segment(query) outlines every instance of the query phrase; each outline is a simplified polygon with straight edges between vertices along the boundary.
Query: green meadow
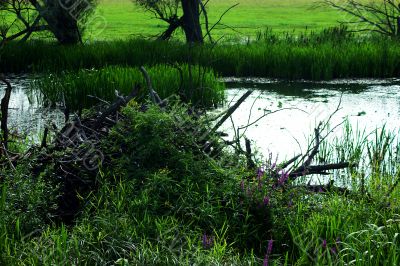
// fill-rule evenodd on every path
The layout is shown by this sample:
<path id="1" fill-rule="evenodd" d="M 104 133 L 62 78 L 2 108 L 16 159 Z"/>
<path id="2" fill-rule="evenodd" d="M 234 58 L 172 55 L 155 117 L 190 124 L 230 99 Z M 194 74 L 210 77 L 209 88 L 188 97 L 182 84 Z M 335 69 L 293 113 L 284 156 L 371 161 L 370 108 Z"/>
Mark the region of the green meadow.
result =
<path id="1" fill-rule="evenodd" d="M 220 25 L 216 26 L 213 35 L 217 38 L 223 37 L 230 38 L 239 38 L 254 37 L 258 31 L 263 31 L 268 28 L 272 28 L 275 32 L 290 32 L 319 31 L 324 28 L 336 25 L 338 20 L 340 20 L 342 15 L 330 8 L 322 7 L 317 7 L 314 1 L 306 0 L 237 0 L 239 1 L 229 0 L 225 1 L 219 0 L 210 0 L 208 6 L 208 13 L 211 26 L 218 21 L 220 17 L 227 9 L 236 4 L 240 4 L 229 11 L 222 19 Z M 109 40 L 143 36 L 148 37 L 156 35 L 163 31 L 166 27 L 166 23 L 154 18 L 153 14 L 149 12 L 143 12 L 143 9 L 133 4 L 131 0 L 101 0 L 96 12 L 96 16 L 102 16 L 107 25 L 100 33 L 97 27 L 88 28 L 88 36 Z"/>

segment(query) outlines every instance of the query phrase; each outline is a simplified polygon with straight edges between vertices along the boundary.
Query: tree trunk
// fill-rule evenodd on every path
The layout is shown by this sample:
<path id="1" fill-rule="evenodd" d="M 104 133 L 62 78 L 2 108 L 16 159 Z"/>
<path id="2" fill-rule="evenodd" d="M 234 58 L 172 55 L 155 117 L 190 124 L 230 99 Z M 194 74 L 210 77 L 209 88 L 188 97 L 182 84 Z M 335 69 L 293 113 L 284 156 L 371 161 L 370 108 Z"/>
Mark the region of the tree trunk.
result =
<path id="1" fill-rule="evenodd" d="M 48 1 L 46 6 L 42 6 L 35 0 L 29 0 L 35 7 L 39 13 L 47 23 L 50 30 L 55 36 L 59 43 L 64 44 L 75 44 L 81 42 L 81 38 L 77 20 L 74 14 L 71 10 L 64 8 L 67 6 L 66 1 Z"/>
<path id="2" fill-rule="evenodd" d="M 200 23 L 200 5 L 199 0 L 182 0 L 183 17 L 182 18 L 183 22 L 182 24 L 186 37 L 186 41 L 189 43 L 203 43 L 203 38 L 202 31 Z"/>
<path id="3" fill-rule="evenodd" d="M 182 19 L 181 19 L 176 16 L 175 16 L 167 20 L 167 21 L 169 24 L 168 28 L 158 37 L 158 41 L 159 40 L 165 41 L 170 39 L 175 31 L 177 29 L 182 26 Z"/>

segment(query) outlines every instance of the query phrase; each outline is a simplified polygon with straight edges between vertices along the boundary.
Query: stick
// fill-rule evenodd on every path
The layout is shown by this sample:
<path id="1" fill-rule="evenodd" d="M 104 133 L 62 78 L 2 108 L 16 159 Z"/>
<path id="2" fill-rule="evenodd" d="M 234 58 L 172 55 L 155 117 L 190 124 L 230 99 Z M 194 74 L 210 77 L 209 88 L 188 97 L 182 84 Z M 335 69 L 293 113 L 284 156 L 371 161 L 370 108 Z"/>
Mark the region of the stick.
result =
<path id="1" fill-rule="evenodd" d="M 314 174 L 326 173 L 325 171 L 331 170 L 346 169 L 344 168 L 354 167 L 358 165 L 357 163 L 341 162 L 343 163 L 329 164 L 323 165 L 309 166 L 306 168 L 299 168 L 295 171 L 290 173 L 289 176 L 290 178 L 294 179 L 300 176 L 302 176 Z"/>
<path id="2" fill-rule="evenodd" d="M 248 90 L 244 95 L 242 95 L 240 99 L 232 106 L 228 109 L 226 113 L 216 124 L 211 130 L 205 137 L 216 132 L 221 125 L 229 118 L 244 101 L 251 95 L 253 91 Z"/>
<path id="3" fill-rule="evenodd" d="M 94 126 L 93 128 L 94 130 L 99 128 L 101 124 L 106 118 L 108 116 L 113 113 L 114 113 L 119 110 L 122 106 L 126 105 L 130 100 L 137 96 L 138 93 L 140 88 L 139 86 L 135 86 L 130 94 L 126 97 L 118 98 L 109 108 L 104 111 L 96 121 Z"/>
<path id="4" fill-rule="evenodd" d="M 146 81 L 147 87 L 149 91 L 149 95 L 152 102 L 160 106 L 160 107 L 164 107 L 166 103 L 162 100 L 161 99 L 158 94 L 154 89 L 152 82 L 152 81 L 146 70 L 142 65 L 140 68 L 140 70 L 144 77 Z"/>
<path id="5" fill-rule="evenodd" d="M 251 157 L 252 153 L 250 140 L 246 138 L 245 139 L 246 154 L 247 164 L 248 169 L 253 169 L 255 168 L 255 164 Z"/>
<path id="6" fill-rule="evenodd" d="M 0 76 L 0 81 L 1 81 L 6 84 L 7 88 L 6 89 L 5 95 L 2 99 L 1 102 L 1 130 L 3 135 L 1 141 L 4 147 L 5 151 L 5 153 L 8 148 L 8 137 L 9 133 L 8 128 L 8 115 L 9 103 L 11 95 L 12 88 L 10 83 L 2 76 Z"/>

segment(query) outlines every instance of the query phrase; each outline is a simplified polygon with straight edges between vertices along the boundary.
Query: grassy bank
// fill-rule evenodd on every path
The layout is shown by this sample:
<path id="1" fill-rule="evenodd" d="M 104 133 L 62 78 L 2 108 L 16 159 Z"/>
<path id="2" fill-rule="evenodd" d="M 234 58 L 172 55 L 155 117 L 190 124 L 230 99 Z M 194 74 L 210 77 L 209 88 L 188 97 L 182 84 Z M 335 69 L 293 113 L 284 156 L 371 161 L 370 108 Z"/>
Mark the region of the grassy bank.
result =
<path id="1" fill-rule="evenodd" d="M 276 166 L 270 161 L 257 163 L 262 169 L 247 170 L 244 158 L 225 150 L 216 157 L 210 158 L 193 146 L 197 138 L 195 134 L 176 133 L 176 114 L 193 128 L 204 129 L 208 127 L 204 120 L 195 120 L 187 116 L 185 106 L 177 105 L 168 112 L 160 112 L 159 108 L 152 106 L 145 112 L 133 104 L 124 111 L 124 118 L 101 144 L 107 163 L 95 176 L 85 176 L 85 181 L 94 184 L 91 191 L 79 196 L 82 208 L 71 225 L 57 223 L 58 217 L 54 216 L 54 210 L 60 190 L 56 184 L 61 181 L 52 171 L 52 163 L 40 173 L 29 172 L 34 165 L 20 164 L 16 170 L 2 169 L 0 208 L 0 264 L 41 265 L 59 264 L 174 265 L 223 265 L 227 264 L 238 265 L 311 265 L 398 265 L 400 248 L 398 235 L 400 222 L 398 195 L 399 165 L 391 165 L 397 142 L 396 138 L 386 132 L 377 132 L 375 141 L 357 140 L 350 136 L 323 149 L 327 153 L 345 152 L 347 158 L 360 159 L 360 154 L 370 151 L 371 160 L 358 169 L 352 168 L 345 176 L 352 182 L 349 194 L 338 191 L 311 193 L 294 182 L 282 188 L 270 174 Z M 53 158 L 55 165 L 59 158 Z"/>
<path id="2" fill-rule="evenodd" d="M 98 99 L 88 98 L 88 95 L 95 96 L 104 100 L 111 101 L 116 97 L 115 92 L 117 91 L 124 95 L 128 95 L 136 84 L 142 88 L 141 95 L 147 95 L 148 91 L 146 83 L 138 68 L 112 67 L 108 67 L 97 70 L 81 70 L 77 72 L 70 72 L 59 74 L 53 74 L 40 78 L 32 84 L 32 88 L 35 94 L 39 92 L 39 102 L 63 103 L 65 101 L 66 106 L 73 112 L 92 107 L 94 104 L 98 104 Z M 175 95 L 181 96 L 183 100 L 197 106 L 214 107 L 223 102 L 224 98 L 224 84 L 220 83 L 212 70 L 197 66 L 179 65 L 175 66 L 157 65 L 147 69 L 152 80 L 154 88 L 162 99 Z"/>
<path id="3" fill-rule="evenodd" d="M 239 5 L 224 16 L 221 25 L 217 26 L 213 33 L 217 39 L 222 36 L 229 38 L 245 38 L 250 37 L 254 38 L 257 32 L 266 28 L 271 27 L 280 32 L 303 31 L 306 29 L 319 31 L 323 28 L 336 25 L 338 20 L 341 18 L 341 14 L 334 10 L 329 8 L 323 8 L 313 9 L 314 4 L 313 1 L 303 0 L 285 0 L 281 1 L 267 0 L 246 0 L 236 1 L 232 0 L 222 1 L 215 0 L 208 3 L 208 12 L 210 24 L 211 25 L 218 21 L 223 12 L 231 6 L 238 3 Z M 92 38 L 114 40 L 118 35 L 118 38 L 129 38 L 133 36 L 153 36 L 163 31 L 167 24 L 153 18 L 153 14 L 149 13 L 145 13 L 142 9 L 136 6 L 129 0 L 101 0 L 96 15 L 102 17 L 101 21 L 105 21 L 105 28 L 90 24 L 85 38 L 92 39 Z M 179 31 L 178 38 L 183 34 Z"/>
<path id="4" fill-rule="evenodd" d="M 397 77 L 400 72 L 400 53 L 398 41 L 374 38 L 358 39 L 358 37 L 324 36 L 316 35 L 311 37 L 307 36 L 300 37 L 290 36 L 281 39 L 272 34 L 267 34 L 258 41 L 248 44 L 221 44 L 214 47 L 208 46 L 191 48 L 181 43 L 166 43 L 141 40 L 98 42 L 83 46 L 63 47 L 50 43 L 42 42 L 31 42 L 24 44 L 11 44 L 7 46 L 0 64 L 0 71 L 9 72 L 34 71 L 38 72 L 47 71 L 59 72 L 63 70 L 70 70 L 98 68 L 111 65 L 132 66 L 190 62 L 212 68 L 222 76 L 247 76 L 294 79 L 301 79 L 320 80 L 338 78 L 374 78 Z"/>

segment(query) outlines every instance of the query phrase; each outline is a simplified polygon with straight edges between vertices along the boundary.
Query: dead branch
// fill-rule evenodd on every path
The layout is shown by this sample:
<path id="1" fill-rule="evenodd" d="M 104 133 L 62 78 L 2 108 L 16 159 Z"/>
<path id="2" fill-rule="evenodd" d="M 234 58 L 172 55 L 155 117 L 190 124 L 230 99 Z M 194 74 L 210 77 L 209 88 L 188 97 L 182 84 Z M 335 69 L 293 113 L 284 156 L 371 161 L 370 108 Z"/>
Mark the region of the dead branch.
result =
<path id="1" fill-rule="evenodd" d="M 8 125 L 8 115 L 10 96 L 11 98 L 12 87 L 10 83 L 2 76 L 0 76 L 0 81 L 6 84 L 6 87 L 5 94 L 1 101 L 1 125 L 2 137 L 1 142 L 3 145 L 5 150 L 9 149 L 8 148 L 8 138 L 9 134 Z"/>
<path id="2" fill-rule="evenodd" d="M 361 28 L 353 30 L 353 32 L 366 31 L 377 32 L 384 35 L 393 36 L 398 36 L 400 32 L 400 5 L 394 0 L 381 0 L 377 3 L 373 1 L 367 3 L 360 0 L 348 0 L 340 2 L 331 0 L 321 0 L 321 4 L 329 6 L 348 14 L 358 21 L 345 21 L 341 23 L 352 25 L 357 24 L 366 25 Z"/>
<path id="3" fill-rule="evenodd" d="M 145 68 L 142 66 L 141 65 L 140 70 L 144 77 L 146 82 L 149 93 L 150 98 L 152 101 L 154 103 L 161 107 L 165 107 L 166 103 L 166 100 L 161 100 L 161 99 L 158 94 L 155 90 L 151 79 Z"/>
<path id="4" fill-rule="evenodd" d="M 122 106 L 126 105 L 129 101 L 138 95 L 140 88 L 140 87 L 136 85 L 130 94 L 126 97 L 122 97 L 117 99 L 109 108 L 104 111 L 96 121 L 94 127 L 95 130 L 98 129 L 108 116 L 120 110 Z"/>
<path id="5" fill-rule="evenodd" d="M 244 95 L 242 95 L 240 99 L 232 106 L 227 110 L 225 115 L 220 119 L 210 131 L 207 135 L 207 136 L 216 132 L 221 126 L 237 109 L 252 93 L 253 91 L 248 90 Z"/>
<path id="6" fill-rule="evenodd" d="M 250 169 L 254 169 L 256 166 L 253 160 L 252 159 L 252 154 L 251 143 L 249 139 L 245 138 L 245 143 L 246 151 L 245 155 L 247 160 L 247 168 Z"/>

